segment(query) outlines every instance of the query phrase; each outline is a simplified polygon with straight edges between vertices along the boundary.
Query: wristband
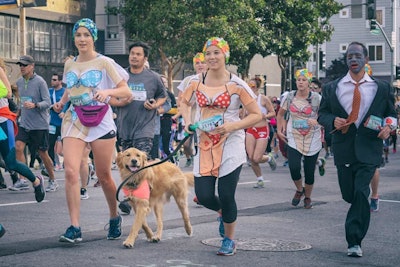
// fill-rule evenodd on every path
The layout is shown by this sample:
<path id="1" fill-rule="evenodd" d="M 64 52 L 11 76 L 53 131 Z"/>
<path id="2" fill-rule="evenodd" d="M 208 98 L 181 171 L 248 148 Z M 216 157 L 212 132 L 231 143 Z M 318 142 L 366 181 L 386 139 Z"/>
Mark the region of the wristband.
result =
<path id="1" fill-rule="evenodd" d="M 107 96 L 104 102 L 104 103 L 108 104 L 111 98 L 111 96 Z"/>

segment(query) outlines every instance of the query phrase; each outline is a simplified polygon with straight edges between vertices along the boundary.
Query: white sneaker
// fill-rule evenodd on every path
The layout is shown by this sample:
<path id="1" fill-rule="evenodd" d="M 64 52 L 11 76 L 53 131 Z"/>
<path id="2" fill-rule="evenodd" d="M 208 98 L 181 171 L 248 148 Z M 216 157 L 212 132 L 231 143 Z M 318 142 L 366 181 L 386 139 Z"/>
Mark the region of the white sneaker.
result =
<path id="1" fill-rule="evenodd" d="M 88 199 L 89 197 L 88 193 L 86 188 L 81 188 L 80 195 L 81 199 L 84 200 Z"/>
<path id="2" fill-rule="evenodd" d="M 14 182 L 13 186 L 11 186 L 10 185 L 9 190 L 14 191 L 28 190 L 29 189 L 29 185 L 25 179 L 20 179 L 15 183 Z"/>
<path id="3" fill-rule="evenodd" d="M 362 250 L 360 246 L 359 245 L 355 245 L 349 248 L 348 249 L 347 255 L 351 257 L 362 257 Z"/>
<path id="4" fill-rule="evenodd" d="M 262 180 L 261 180 L 257 181 L 257 183 L 252 187 L 254 188 L 258 188 L 256 189 L 263 188 L 264 188 L 264 181 Z"/>
<path id="5" fill-rule="evenodd" d="M 53 180 L 49 180 L 48 186 L 46 187 L 45 191 L 48 192 L 53 192 L 57 191 L 59 187 L 58 183 L 54 180 L 53 182 Z"/>

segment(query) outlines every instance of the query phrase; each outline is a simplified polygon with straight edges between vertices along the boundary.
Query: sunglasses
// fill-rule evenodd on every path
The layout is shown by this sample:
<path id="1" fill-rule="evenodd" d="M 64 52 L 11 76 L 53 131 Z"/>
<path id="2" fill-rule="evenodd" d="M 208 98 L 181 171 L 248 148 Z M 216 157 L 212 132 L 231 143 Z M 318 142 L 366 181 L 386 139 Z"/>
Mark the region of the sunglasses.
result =
<path id="1" fill-rule="evenodd" d="M 21 63 L 20 63 L 19 64 L 20 67 L 24 67 L 29 66 Z"/>
<path id="2" fill-rule="evenodd" d="M 310 89 L 316 90 L 321 89 L 317 86 L 310 86 Z"/>
<path id="3" fill-rule="evenodd" d="M 58 79 L 52 79 L 52 81 L 58 81 Z"/>

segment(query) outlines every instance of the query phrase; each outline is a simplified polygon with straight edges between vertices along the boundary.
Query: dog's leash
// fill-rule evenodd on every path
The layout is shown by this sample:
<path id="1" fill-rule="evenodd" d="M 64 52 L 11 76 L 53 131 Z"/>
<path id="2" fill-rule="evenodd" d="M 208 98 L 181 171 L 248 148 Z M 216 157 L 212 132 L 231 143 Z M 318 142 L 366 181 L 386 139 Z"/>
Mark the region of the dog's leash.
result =
<path id="1" fill-rule="evenodd" d="M 183 145 L 194 133 L 185 133 L 185 138 L 180 141 L 175 149 L 165 158 L 160 161 L 154 163 L 150 165 L 145 166 L 141 168 L 134 172 L 125 179 L 119 186 L 116 192 L 116 198 L 118 202 L 120 202 L 119 198 L 119 194 L 123 186 L 126 185 L 130 178 L 132 177 L 141 171 L 148 168 L 153 167 L 160 164 L 164 163 L 169 160 L 173 158 L 173 157 L 180 149 Z M 191 126 L 189 126 L 189 129 L 194 131 L 195 129 Z"/>

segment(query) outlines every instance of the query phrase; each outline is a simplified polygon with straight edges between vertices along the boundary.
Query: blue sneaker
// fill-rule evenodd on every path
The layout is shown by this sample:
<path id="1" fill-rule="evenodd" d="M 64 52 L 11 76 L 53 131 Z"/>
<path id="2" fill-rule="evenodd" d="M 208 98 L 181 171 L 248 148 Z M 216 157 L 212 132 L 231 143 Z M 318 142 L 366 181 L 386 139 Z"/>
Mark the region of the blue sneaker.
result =
<path id="1" fill-rule="evenodd" d="M 225 232 L 224 227 L 222 216 L 220 216 L 216 219 L 219 221 L 219 233 L 221 237 L 224 237 L 225 236 Z"/>
<path id="2" fill-rule="evenodd" d="M 236 252 L 236 247 L 234 241 L 226 237 L 222 240 L 222 244 L 220 249 L 218 250 L 217 255 L 227 256 L 231 256 L 235 254 Z"/>
<path id="3" fill-rule="evenodd" d="M 0 238 L 4 235 L 6 231 L 5 230 L 5 229 L 2 225 L 1 223 L 0 225 Z"/>
<path id="4" fill-rule="evenodd" d="M 59 241 L 62 242 L 77 243 L 82 241 L 81 229 L 79 226 L 78 228 L 71 225 L 66 231 L 64 235 L 60 236 Z"/>
<path id="5" fill-rule="evenodd" d="M 118 217 L 110 219 L 109 224 L 107 239 L 110 240 L 115 240 L 120 238 L 122 234 L 122 230 L 121 228 L 122 222 L 122 218 L 119 214 Z"/>
<path id="6" fill-rule="evenodd" d="M 379 198 L 371 198 L 370 201 L 370 211 L 373 212 L 377 212 L 379 209 Z"/>

